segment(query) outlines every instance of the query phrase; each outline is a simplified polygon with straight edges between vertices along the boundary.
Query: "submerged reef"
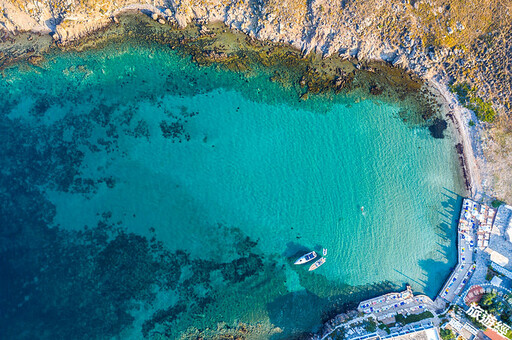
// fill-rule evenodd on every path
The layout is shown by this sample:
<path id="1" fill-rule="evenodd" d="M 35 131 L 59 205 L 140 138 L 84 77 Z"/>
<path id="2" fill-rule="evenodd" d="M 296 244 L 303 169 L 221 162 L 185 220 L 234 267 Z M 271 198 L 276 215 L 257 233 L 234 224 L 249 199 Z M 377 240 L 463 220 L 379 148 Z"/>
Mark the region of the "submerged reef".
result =
<path id="1" fill-rule="evenodd" d="M 121 334 L 134 320 L 132 311 L 154 303 L 157 290 L 179 291 L 179 301 L 168 308 L 157 310 L 142 325 L 142 336 L 151 338 L 156 333 L 175 339 L 183 329 L 177 325 L 186 326 L 185 322 L 175 322 L 183 314 L 193 315 L 204 313 L 216 300 L 210 296 L 218 294 L 210 285 L 210 273 L 219 269 L 226 282 L 239 282 L 256 275 L 264 264 L 255 254 L 240 258 L 230 263 L 217 263 L 209 261 L 191 259 L 187 253 L 180 251 L 173 253 L 165 250 L 161 243 L 131 233 L 127 233 L 104 217 L 95 227 L 78 232 L 67 232 L 55 229 L 48 229 L 43 221 L 37 221 L 40 225 L 27 225 L 33 228 L 23 234 L 24 239 L 13 237 L 18 242 L 7 250 L 3 248 L 0 269 L 4 278 L 10 278 L 2 281 L 5 286 L 0 297 L 4 311 L 0 318 L 0 322 L 7 331 L 4 335 L 10 338 L 57 338 L 104 339 Z M 208 297 L 197 296 L 196 289 L 199 285 L 210 291 Z M 182 280 L 182 270 L 192 269 L 192 276 L 186 280 Z"/>
<path id="2" fill-rule="evenodd" d="M 134 312 L 142 309 L 153 310 L 135 333 L 151 339 L 205 336 L 210 333 L 212 339 L 235 335 L 244 338 L 249 335 L 269 336 L 283 331 L 268 324 L 239 324 L 235 326 L 217 325 L 220 321 L 208 315 L 223 310 L 229 325 L 237 318 L 228 311 L 236 302 L 231 299 L 240 284 L 275 284 L 275 300 L 267 305 L 272 324 L 289 323 L 288 317 L 297 317 L 297 311 L 282 312 L 283 306 L 302 306 L 305 301 L 318 303 L 319 310 L 327 302 L 311 292 L 278 296 L 286 291 L 280 269 L 274 260 L 258 255 L 256 243 L 233 230 L 233 235 L 245 250 L 237 259 L 225 263 L 193 258 L 184 251 L 169 252 L 160 242 L 127 232 L 109 217 L 109 212 L 105 212 L 96 226 L 75 232 L 47 228 L 45 219 L 51 219 L 51 208 L 46 217 L 24 222 L 26 231 L 1 232 L 0 272 L 4 278 L 0 301 L 3 307 L 0 322 L 7 338 L 29 339 L 36 337 L 42 339 L 68 338 L 83 339 L 102 339 L 120 335 L 134 327 Z M 340 299 L 349 292 L 360 291 L 356 296 L 360 298 L 392 289 L 392 285 L 384 284 L 371 288 L 340 287 Z M 162 309 L 154 309 L 158 294 L 177 294 L 177 302 Z M 295 325 L 300 329 L 304 322 L 311 323 L 311 311 L 302 311 Z M 345 304 L 331 304 L 330 313 L 323 315 L 322 320 L 327 320 L 330 315 L 346 308 Z M 31 200 L 26 202 L 41 208 L 42 196 L 32 195 Z M 212 287 L 212 279 L 216 272 L 224 283 L 220 286 Z M 273 282 L 260 281 L 269 275 L 274 277 Z M 6 248 L 7 238 L 16 242 Z M 238 298 L 252 299 L 249 295 L 242 297 L 237 293 Z M 205 289 L 205 294 L 197 293 Z"/>

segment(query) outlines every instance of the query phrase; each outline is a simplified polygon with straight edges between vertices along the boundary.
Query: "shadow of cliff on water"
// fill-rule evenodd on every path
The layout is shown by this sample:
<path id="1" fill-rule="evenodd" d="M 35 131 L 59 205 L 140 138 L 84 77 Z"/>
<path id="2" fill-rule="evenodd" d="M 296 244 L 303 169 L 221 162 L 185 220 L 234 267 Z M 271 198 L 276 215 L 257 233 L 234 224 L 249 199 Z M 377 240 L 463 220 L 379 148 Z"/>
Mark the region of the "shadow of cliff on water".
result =
<path id="1" fill-rule="evenodd" d="M 432 259 L 420 260 L 419 264 L 425 273 L 425 279 L 423 281 L 425 293 L 434 299 L 438 291 L 446 280 L 455 266 L 457 261 L 457 253 L 456 249 L 458 220 L 462 203 L 463 197 L 448 189 L 444 188 L 443 194 L 443 201 L 441 202 L 442 210 L 437 212 L 443 217 L 441 222 L 436 228 L 436 233 L 443 242 L 436 243 L 442 248 L 438 252 L 445 261 Z M 440 267 L 444 270 L 439 270 Z"/>

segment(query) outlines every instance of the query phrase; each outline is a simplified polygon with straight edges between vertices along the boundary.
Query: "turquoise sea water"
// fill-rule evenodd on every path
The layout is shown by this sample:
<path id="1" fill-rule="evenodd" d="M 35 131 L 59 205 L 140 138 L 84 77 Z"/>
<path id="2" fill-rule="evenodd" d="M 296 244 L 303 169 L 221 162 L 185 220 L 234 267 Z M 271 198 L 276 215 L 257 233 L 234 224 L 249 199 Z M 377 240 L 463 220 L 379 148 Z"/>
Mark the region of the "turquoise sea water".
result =
<path id="1" fill-rule="evenodd" d="M 163 47 L 117 44 L 98 51 L 52 55 L 40 66 L 21 65 L 5 70 L 0 88 L 2 98 L 0 155 L 3 223 L 1 264 L 9 296 L 1 296 L 8 310 L 1 319 L 30 334 L 76 335 L 101 338 L 120 334 L 124 337 L 154 337 L 157 331 L 176 339 L 190 327 L 216 329 L 217 322 L 259 322 L 281 328 L 276 338 L 315 330 L 323 318 L 351 302 L 410 284 L 415 291 L 434 296 L 456 260 L 453 218 L 457 212 L 457 194 L 462 194 L 462 183 L 450 130 L 443 139 L 433 138 L 427 128 L 405 125 L 397 113 L 405 107 L 375 100 L 353 97 L 315 97 L 305 102 L 298 101 L 296 90 L 271 82 L 264 72 L 248 75 L 197 66 Z M 327 262 L 313 273 L 291 263 L 307 250 L 320 250 L 328 248 Z"/>

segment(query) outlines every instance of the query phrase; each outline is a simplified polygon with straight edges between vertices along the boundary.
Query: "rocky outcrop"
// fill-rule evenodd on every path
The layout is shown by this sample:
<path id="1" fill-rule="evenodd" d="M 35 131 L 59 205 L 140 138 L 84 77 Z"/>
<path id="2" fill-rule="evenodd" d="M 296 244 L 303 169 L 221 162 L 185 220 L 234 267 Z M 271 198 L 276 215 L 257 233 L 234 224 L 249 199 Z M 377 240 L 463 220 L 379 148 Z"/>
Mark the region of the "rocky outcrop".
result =
<path id="1" fill-rule="evenodd" d="M 184 27 L 195 20 L 201 22 L 222 21 L 231 28 L 239 30 L 257 39 L 288 43 L 306 53 L 314 52 L 326 55 L 338 54 L 343 57 L 370 60 L 382 60 L 413 71 L 422 76 L 438 73 L 440 65 L 448 59 L 457 58 L 459 63 L 464 63 L 462 46 L 472 43 L 494 23 L 510 24 L 510 8 L 496 0 L 482 3 L 475 0 L 463 3 L 469 12 L 476 5 L 489 7 L 482 12 L 491 11 L 492 20 L 484 24 L 476 16 L 464 17 L 464 7 L 453 8 L 438 0 L 421 1 L 375 0 L 366 1 L 352 0 L 157 0 L 148 3 L 135 0 L 123 0 L 114 2 L 98 0 L 79 2 L 63 0 L 44 2 L 32 0 L 1 0 L 0 7 L 4 13 L 0 23 L 8 31 L 25 30 L 35 30 L 52 32 L 57 40 L 63 43 L 80 37 L 111 22 L 123 10 L 141 10 L 162 24 L 169 23 Z"/>
<path id="2" fill-rule="evenodd" d="M 64 43 L 77 39 L 114 21 L 120 12 L 128 10 L 140 10 L 162 24 L 172 24 L 183 28 L 193 21 L 204 22 L 220 21 L 257 39 L 288 43 L 306 53 L 312 52 L 328 55 L 337 54 L 343 57 L 364 60 L 383 60 L 395 66 L 410 70 L 425 78 L 430 78 L 434 75 L 465 77 L 460 71 L 470 67 L 486 74 L 487 79 L 472 77 L 479 83 L 489 83 L 493 76 L 484 62 L 486 52 L 494 52 L 488 41 L 508 39 L 496 34 L 484 38 L 485 44 L 481 43 L 482 35 L 494 31 L 511 32 L 505 28 L 511 27 L 511 4 L 497 0 L 471 1 L 454 0 L 448 1 L 434 0 L 328 0 L 156 0 L 145 2 L 134 0 L 107 1 L 93 0 L 82 2 L 63 0 L 44 2 L 33 0 L 0 0 L 3 15 L 0 19 L 0 24 L 8 31 L 20 31 L 33 30 L 50 32 L 58 42 Z M 481 86 L 481 95 L 493 100 L 499 110 L 508 111 L 512 105 L 510 84 L 502 93 L 494 86 Z"/>

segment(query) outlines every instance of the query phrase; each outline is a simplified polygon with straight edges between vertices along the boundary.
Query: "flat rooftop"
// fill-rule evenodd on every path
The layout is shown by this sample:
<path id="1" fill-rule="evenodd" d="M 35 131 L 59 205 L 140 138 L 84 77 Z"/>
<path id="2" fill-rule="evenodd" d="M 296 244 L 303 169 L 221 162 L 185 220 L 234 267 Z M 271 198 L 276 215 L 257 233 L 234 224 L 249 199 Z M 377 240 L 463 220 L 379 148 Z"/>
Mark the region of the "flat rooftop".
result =
<path id="1" fill-rule="evenodd" d="M 405 340 L 440 340 L 440 337 L 437 328 L 433 327 L 431 328 L 414 331 L 404 334 L 390 335 L 392 336 L 385 337 L 382 339 Z"/>

